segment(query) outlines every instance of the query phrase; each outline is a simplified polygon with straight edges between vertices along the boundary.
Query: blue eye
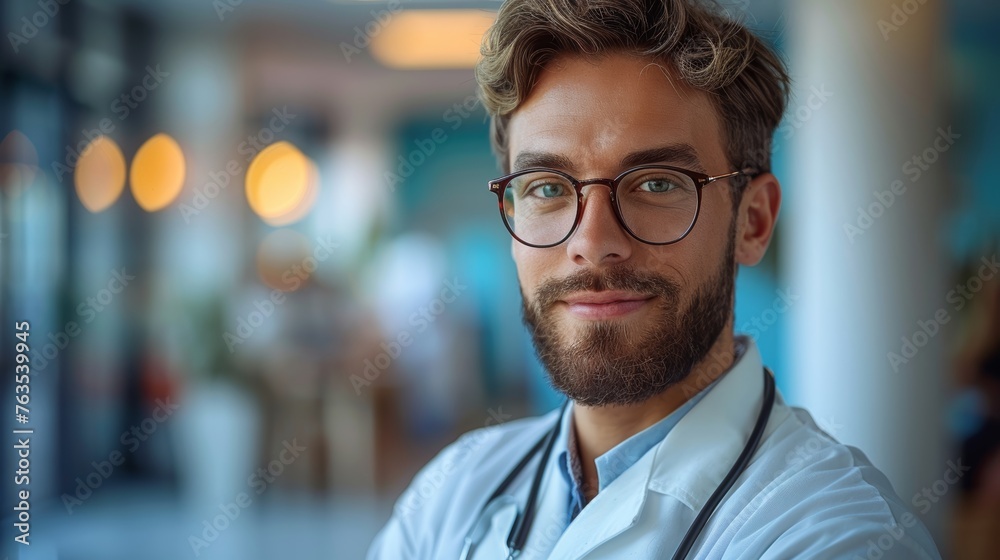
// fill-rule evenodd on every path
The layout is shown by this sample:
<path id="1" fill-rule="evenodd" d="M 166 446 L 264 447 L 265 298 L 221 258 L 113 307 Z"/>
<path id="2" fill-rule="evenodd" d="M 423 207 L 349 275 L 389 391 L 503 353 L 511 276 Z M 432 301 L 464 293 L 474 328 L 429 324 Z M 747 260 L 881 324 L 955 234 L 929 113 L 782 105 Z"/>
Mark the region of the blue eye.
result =
<path id="1" fill-rule="evenodd" d="M 562 197 L 568 195 L 568 187 L 562 183 L 551 181 L 538 181 L 527 190 L 530 195 L 538 198 L 547 199 Z"/>
<path id="2" fill-rule="evenodd" d="M 664 193 L 679 188 L 678 185 L 668 179 L 662 178 L 664 179 L 652 179 L 642 182 L 639 187 L 642 190 L 655 193 Z"/>
<path id="3" fill-rule="evenodd" d="M 540 194 L 547 198 L 562 196 L 565 192 L 565 188 L 563 185 L 554 183 L 548 183 L 539 187 Z"/>
<path id="4" fill-rule="evenodd" d="M 561 201 L 565 201 L 575 196 L 575 190 L 571 181 L 559 175 L 545 171 L 530 171 L 515 178 L 510 184 L 518 200 L 529 201 L 533 204 Z"/>

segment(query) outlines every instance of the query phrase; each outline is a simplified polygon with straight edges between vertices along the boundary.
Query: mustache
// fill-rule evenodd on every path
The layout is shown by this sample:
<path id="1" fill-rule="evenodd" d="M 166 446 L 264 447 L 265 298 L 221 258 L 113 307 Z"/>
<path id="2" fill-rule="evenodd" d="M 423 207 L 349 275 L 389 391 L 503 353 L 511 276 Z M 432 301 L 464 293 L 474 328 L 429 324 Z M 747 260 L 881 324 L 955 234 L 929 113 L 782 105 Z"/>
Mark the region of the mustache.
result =
<path id="1" fill-rule="evenodd" d="M 583 270 L 564 278 L 547 280 L 536 290 L 535 306 L 538 311 L 543 311 L 570 294 L 579 291 L 599 291 L 612 290 L 627 291 L 661 297 L 668 302 L 677 302 L 681 289 L 677 283 L 667 278 L 650 273 L 641 272 L 631 267 L 617 267 L 598 272 Z"/>

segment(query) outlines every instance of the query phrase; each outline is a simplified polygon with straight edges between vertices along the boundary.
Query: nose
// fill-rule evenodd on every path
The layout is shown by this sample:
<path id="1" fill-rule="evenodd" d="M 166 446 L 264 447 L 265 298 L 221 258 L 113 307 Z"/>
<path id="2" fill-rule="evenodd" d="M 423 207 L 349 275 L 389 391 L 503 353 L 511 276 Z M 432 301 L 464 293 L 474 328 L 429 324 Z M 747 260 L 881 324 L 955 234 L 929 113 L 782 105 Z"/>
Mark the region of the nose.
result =
<path id="1" fill-rule="evenodd" d="M 624 262 L 631 257 L 633 238 L 621 226 L 616 216 L 611 198 L 610 190 L 606 185 L 592 184 L 583 188 L 582 214 L 580 223 L 566 245 L 567 255 L 575 264 L 602 267 Z"/>

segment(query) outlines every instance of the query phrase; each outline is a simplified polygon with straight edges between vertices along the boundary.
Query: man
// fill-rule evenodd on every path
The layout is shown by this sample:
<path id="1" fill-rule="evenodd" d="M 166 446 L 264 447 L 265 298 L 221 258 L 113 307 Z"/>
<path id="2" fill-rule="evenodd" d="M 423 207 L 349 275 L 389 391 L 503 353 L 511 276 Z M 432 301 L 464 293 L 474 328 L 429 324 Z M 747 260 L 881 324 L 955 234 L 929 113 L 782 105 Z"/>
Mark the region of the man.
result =
<path id="1" fill-rule="evenodd" d="M 737 265 L 757 265 L 771 241 L 781 200 L 780 184 L 770 172 L 769 144 L 787 102 L 788 77 L 781 60 L 750 32 L 693 0 L 508 0 L 485 38 L 477 75 L 483 101 L 492 118 L 492 141 L 506 175 L 489 185 L 498 196 L 522 290 L 524 319 L 554 386 L 569 397 L 569 405 L 554 413 L 467 434 L 424 468 L 398 502 L 392 518 L 373 544 L 368 558 L 665 558 L 940 558 L 929 533 L 860 451 L 840 444 L 819 429 L 806 411 L 788 407 L 772 387 L 753 340 L 733 334 L 733 290 Z"/>

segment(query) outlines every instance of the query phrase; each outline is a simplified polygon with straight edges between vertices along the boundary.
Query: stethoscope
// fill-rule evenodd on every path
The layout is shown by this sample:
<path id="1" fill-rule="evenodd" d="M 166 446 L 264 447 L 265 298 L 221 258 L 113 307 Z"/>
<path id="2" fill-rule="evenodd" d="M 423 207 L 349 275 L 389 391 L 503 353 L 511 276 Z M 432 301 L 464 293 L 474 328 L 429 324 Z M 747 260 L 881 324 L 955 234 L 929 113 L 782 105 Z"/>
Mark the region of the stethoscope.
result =
<path id="1" fill-rule="evenodd" d="M 468 560 L 489 530 L 493 515 L 500 509 L 517 503 L 512 496 L 503 495 L 538 452 L 544 449 L 541 461 L 535 471 L 524 511 L 517 514 L 507 539 L 508 560 L 516 558 L 523 549 L 535 516 L 539 491 L 545 469 L 560 430 L 561 420 L 569 403 L 568 399 L 562 406 L 555 424 L 525 455 L 509 473 L 492 494 L 481 511 L 479 519 L 467 535 L 460 560 Z M 704 505 L 688 530 L 672 558 L 678 560 L 685 558 L 721 501 L 745 469 L 760 443 L 775 401 L 775 386 L 773 375 L 765 366 L 764 370 L 765 383 L 763 403 L 748 441 L 726 476 Z"/>

